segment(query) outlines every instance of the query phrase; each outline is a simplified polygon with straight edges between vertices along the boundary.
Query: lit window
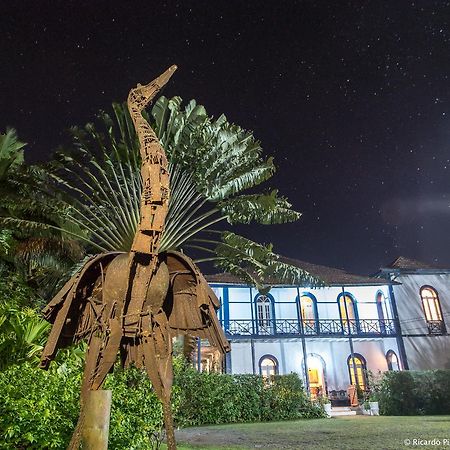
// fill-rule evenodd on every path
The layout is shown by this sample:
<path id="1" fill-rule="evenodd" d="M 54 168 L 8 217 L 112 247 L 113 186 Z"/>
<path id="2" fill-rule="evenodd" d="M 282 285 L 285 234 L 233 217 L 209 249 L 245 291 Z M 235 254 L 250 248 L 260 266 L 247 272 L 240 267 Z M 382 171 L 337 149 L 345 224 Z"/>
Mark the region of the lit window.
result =
<path id="1" fill-rule="evenodd" d="M 386 355 L 387 362 L 388 368 L 391 371 L 399 371 L 400 369 L 399 361 L 397 356 L 395 352 L 391 350 L 389 350 Z"/>
<path id="2" fill-rule="evenodd" d="M 315 300 L 313 296 L 307 295 L 302 295 L 300 299 L 301 316 L 302 318 L 304 328 L 306 333 L 316 333 L 316 309 Z"/>
<path id="3" fill-rule="evenodd" d="M 260 362 L 260 371 L 261 375 L 265 378 L 269 378 L 277 374 L 278 370 L 278 367 L 276 359 L 272 357 L 266 356 L 268 357 L 263 357 Z"/>
<path id="4" fill-rule="evenodd" d="M 367 374 L 366 362 L 364 358 L 358 354 L 354 354 L 352 358 L 351 354 L 348 359 L 348 365 L 350 376 L 350 383 L 353 385 L 358 386 L 361 390 L 365 391 L 367 388 L 367 378 L 366 374 Z"/>
<path id="5" fill-rule="evenodd" d="M 271 312 L 271 298 L 265 295 L 259 295 L 256 302 L 257 308 L 257 318 L 258 328 L 260 333 L 271 333 L 271 321 L 272 317 Z"/>
<path id="6" fill-rule="evenodd" d="M 421 296 L 425 313 L 426 319 L 429 321 L 435 320 L 436 321 L 441 321 L 442 319 L 439 302 L 436 291 L 430 287 L 423 287 L 421 290 Z"/>
<path id="7" fill-rule="evenodd" d="M 339 305 L 340 314 L 342 322 L 344 328 L 344 332 L 347 332 L 348 323 L 349 321 L 352 328 L 353 333 L 355 328 L 356 324 L 355 320 L 357 315 L 356 310 L 356 306 L 352 297 L 348 295 L 343 295 L 341 294 L 338 301 Z"/>
<path id="8" fill-rule="evenodd" d="M 421 288 L 420 293 L 425 317 L 428 323 L 429 332 L 432 334 L 439 334 L 445 332 L 445 328 L 444 323 L 442 317 L 441 309 L 439 300 L 438 295 L 435 289 L 429 286 L 425 286 Z"/>

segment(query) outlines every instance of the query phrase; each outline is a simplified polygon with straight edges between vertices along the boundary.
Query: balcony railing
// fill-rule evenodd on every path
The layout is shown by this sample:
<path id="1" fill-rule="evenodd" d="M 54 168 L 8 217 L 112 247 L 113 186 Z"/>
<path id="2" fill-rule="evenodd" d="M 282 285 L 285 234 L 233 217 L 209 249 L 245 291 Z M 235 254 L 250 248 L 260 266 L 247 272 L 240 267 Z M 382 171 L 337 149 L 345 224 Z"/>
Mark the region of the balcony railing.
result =
<path id="1" fill-rule="evenodd" d="M 279 319 L 260 321 L 249 320 L 230 320 L 228 324 L 223 324 L 225 328 L 225 332 L 230 336 L 307 336 L 346 336 L 350 335 L 355 336 L 391 336 L 396 334 L 395 324 L 393 319 L 372 319 L 350 320 L 333 319 L 305 320 L 301 323 L 296 319 Z"/>
<path id="2" fill-rule="evenodd" d="M 446 333 L 445 323 L 441 320 L 428 320 L 427 323 L 429 334 L 437 335 L 441 335 Z"/>

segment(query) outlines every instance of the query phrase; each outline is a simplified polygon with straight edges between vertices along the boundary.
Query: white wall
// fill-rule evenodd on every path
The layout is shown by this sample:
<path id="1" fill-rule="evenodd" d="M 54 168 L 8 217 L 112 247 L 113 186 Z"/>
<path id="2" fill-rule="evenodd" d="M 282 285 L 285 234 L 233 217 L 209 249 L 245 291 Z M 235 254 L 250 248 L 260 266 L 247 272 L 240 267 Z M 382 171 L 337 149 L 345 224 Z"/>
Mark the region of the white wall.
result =
<path id="1" fill-rule="evenodd" d="M 430 275 L 409 274 L 398 276 L 395 280 L 403 284 L 392 287 L 393 288 L 403 334 L 417 334 L 424 333 L 428 334 L 428 330 L 425 318 L 420 295 L 420 288 L 425 285 L 432 286 L 438 293 L 444 320 L 447 326 L 450 326 L 450 274 Z"/>
<path id="2" fill-rule="evenodd" d="M 286 374 L 295 372 L 304 380 L 305 376 L 303 365 L 303 352 L 301 339 L 269 339 L 265 340 L 253 340 L 254 350 L 254 362 L 255 370 L 253 370 L 251 345 L 251 340 L 233 341 L 231 345 L 231 354 L 232 374 L 253 373 L 259 374 L 259 362 L 262 357 L 268 355 L 275 357 L 279 364 L 279 374 Z M 318 355 L 325 363 L 326 380 L 328 390 L 337 390 L 346 389 L 350 383 L 347 362 L 350 352 L 350 347 L 348 339 L 306 339 L 306 354 Z M 388 369 L 386 358 L 387 351 L 392 350 L 399 354 L 395 338 L 380 338 L 378 339 L 353 339 L 354 352 L 362 355 L 366 360 L 368 369 L 375 375 Z"/>
<path id="3" fill-rule="evenodd" d="M 270 355 L 278 360 L 280 374 L 297 373 L 304 380 L 303 351 L 300 336 L 296 338 L 275 338 L 253 339 L 253 345 L 250 339 L 234 339 L 231 343 L 231 372 L 236 374 L 243 373 L 259 373 L 259 361 L 263 356 Z M 350 383 L 347 359 L 350 354 L 350 348 L 348 338 L 335 337 L 337 338 L 306 338 L 307 353 L 320 356 L 324 362 L 328 390 L 346 389 Z M 375 373 L 387 370 L 386 351 L 393 350 L 399 356 L 395 338 L 353 338 L 354 352 L 360 354 L 366 359 L 368 369 Z M 377 293 L 381 291 L 387 299 L 387 313 L 384 318 L 392 318 L 388 286 L 345 287 L 345 291 L 353 295 L 356 301 L 360 319 L 378 319 L 376 300 Z M 256 289 L 245 287 L 228 286 L 229 312 L 229 320 L 251 320 L 254 300 L 258 293 Z M 337 300 L 342 291 L 341 287 L 326 287 L 318 289 L 299 289 L 301 295 L 305 292 L 309 292 L 317 299 L 318 319 L 340 319 Z M 275 314 L 276 319 L 298 319 L 296 299 L 299 291 L 293 287 L 276 287 L 269 291 L 274 300 Z M 220 286 L 221 294 L 225 297 L 224 286 Z"/>
<path id="4" fill-rule="evenodd" d="M 450 274 L 403 274 L 395 279 L 402 284 L 393 287 L 402 331 L 406 354 L 410 370 L 424 370 L 438 368 L 450 368 L 450 335 L 438 336 L 428 335 L 428 329 L 422 305 L 420 294 L 420 288 L 425 285 L 433 287 L 438 292 L 444 322 L 448 331 L 450 331 Z"/>

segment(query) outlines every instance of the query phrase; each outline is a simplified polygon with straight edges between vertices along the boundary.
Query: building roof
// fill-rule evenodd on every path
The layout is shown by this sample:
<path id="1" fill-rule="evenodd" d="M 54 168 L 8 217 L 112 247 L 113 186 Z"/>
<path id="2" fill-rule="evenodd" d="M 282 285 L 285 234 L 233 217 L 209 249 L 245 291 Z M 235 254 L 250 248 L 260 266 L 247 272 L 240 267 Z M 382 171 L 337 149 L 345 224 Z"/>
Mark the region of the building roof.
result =
<path id="1" fill-rule="evenodd" d="M 285 257 L 279 258 L 282 262 L 287 263 L 304 270 L 313 276 L 323 281 L 326 285 L 331 286 L 374 285 L 385 285 L 390 283 L 384 279 L 376 278 L 368 276 L 358 275 L 349 273 L 343 270 L 307 262 Z M 206 275 L 207 281 L 211 283 L 230 284 L 246 284 L 245 282 L 241 281 L 239 277 L 228 273 L 220 273 L 218 274 Z M 269 283 L 275 285 L 285 285 L 285 283 L 278 282 L 274 280 Z"/>
<path id="2" fill-rule="evenodd" d="M 412 270 L 419 269 L 432 269 L 437 268 L 428 264 L 401 256 L 397 258 L 387 266 L 387 268 L 400 269 Z"/>
<path id="3" fill-rule="evenodd" d="M 450 272 L 450 269 L 446 268 L 440 267 L 412 259 L 402 256 L 396 257 L 396 259 L 386 266 L 380 269 L 378 275 L 385 273 L 399 272 L 412 273 L 445 273 Z"/>

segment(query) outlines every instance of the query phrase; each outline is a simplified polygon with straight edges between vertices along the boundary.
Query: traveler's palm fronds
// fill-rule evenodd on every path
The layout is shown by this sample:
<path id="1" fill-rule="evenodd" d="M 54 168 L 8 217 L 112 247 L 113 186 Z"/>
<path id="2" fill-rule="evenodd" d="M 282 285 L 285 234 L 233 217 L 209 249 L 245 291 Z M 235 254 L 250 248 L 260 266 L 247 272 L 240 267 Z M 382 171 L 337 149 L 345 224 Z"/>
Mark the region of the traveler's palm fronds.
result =
<path id="1" fill-rule="evenodd" d="M 243 237 L 230 232 L 224 232 L 222 235 L 222 241 L 216 248 L 217 258 L 218 256 L 217 265 L 226 271 L 237 275 L 243 280 L 255 285 L 260 292 L 269 291 L 271 283 L 300 284 L 305 284 L 311 286 L 321 286 L 323 283 L 305 271 L 284 262 L 280 258 L 280 256 L 272 252 L 272 245 L 261 245 Z"/>
<path id="2" fill-rule="evenodd" d="M 183 109 L 181 99 L 160 97 L 153 107 L 148 119 L 165 149 L 169 162 L 171 194 L 168 214 L 160 251 L 181 249 L 190 247 L 207 252 L 210 256 L 197 261 L 216 261 L 220 267 L 242 275 L 242 264 L 247 264 L 252 257 L 242 260 L 239 252 L 227 252 L 227 258 L 233 258 L 233 263 L 225 267 L 223 249 L 242 244 L 228 239 L 227 235 L 213 229 L 218 222 L 231 224 L 255 222 L 265 224 L 283 223 L 297 220 L 301 215 L 292 210 L 289 202 L 274 190 L 263 193 L 255 193 L 254 188 L 270 178 L 276 172 L 272 158 L 264 159 L 260 145 L 250 132 L 228 122 L 223 115 L 215 119 L 210 118 L 203 107 L 192 100 Z M 84 241 L 89 251 L 129 251 L 139 220 L 140 197 L 142 192 L 138 141 L 126 105 L 113 104 L 114 117 L 101 111 L 97 125 L 89 124 L 82 129 L 72 128 L 76 146 L 70 151 L 60 151 L 53 162 L 44 169 L 47 178 L 42 190 L 58 207 L 60 225 L 31 223 L 26 226 L 44 227 L 64 230 L 64 235 Z M 266 256 L 265 263 L 271 258 L 271 270 L 284 277 L 295 279 L 299 282 L 309 281 L 304 272 L 290 266 L 288 271 L 272 252 Z M 253 256 L 256 265 L 260 255 L 256 252 Z"/>

